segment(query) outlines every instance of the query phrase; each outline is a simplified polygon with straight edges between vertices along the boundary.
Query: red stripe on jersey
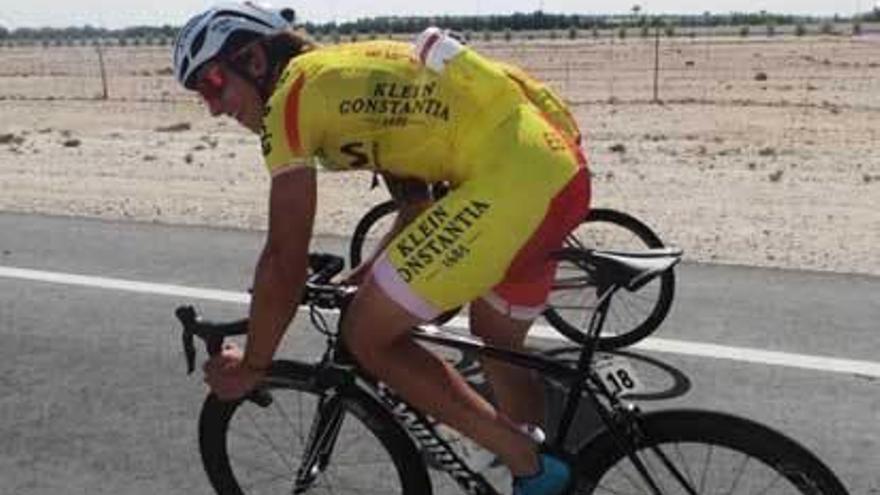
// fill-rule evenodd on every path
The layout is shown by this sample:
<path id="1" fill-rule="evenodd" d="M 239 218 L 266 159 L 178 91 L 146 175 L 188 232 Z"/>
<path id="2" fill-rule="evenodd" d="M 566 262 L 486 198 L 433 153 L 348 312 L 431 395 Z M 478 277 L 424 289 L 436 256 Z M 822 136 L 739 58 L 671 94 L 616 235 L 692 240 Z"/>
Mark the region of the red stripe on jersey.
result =
<path id="1" fill-rule="evenodd" d="M 502 282 L 494 287 L 493 291 L 509 304 L 520 306 L 537 306 L 545 303 L 554 279 L 556 262 L 550 259 L 551 252 L 561 248 L 566 235 L 578 225 L 586 216 L 589 210 L 591 188 L 588 170 L 582 167 L 578 171 L 552 200 L 541 224 L 517 253 L 508 269 Z"/>
<path id="2" fill-rule="evenodd" d="M 299 122 L 299 112 L 301 91 L 305 81 L 305 77 L 302 73 L 293 84 L 286 101 L 285 118 L 285 127 L 287 134 L 288 145 L 295 154 L 300 155 L 303 153 L 300 135 Z"/>

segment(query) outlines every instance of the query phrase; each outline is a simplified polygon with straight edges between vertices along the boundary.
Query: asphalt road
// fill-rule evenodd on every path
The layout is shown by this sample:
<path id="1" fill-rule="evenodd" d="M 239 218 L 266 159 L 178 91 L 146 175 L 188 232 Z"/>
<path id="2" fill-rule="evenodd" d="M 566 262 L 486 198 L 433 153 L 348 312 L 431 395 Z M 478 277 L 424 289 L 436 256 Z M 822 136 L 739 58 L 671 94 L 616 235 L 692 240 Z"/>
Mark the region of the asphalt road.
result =
<path id="1" fill-rule="evenodd" d="M 0 214 L 0 494 L 100 494 L 211 493 L 200 464 L 196 442 L 196 419 L 205 392 L 199 376 L 186 377 L 173 310 L 178 304 L 193 303 L 214 320 L 242 316 L 246 306 L 230 298 L 162 293 L 147 286 L 120 288 L 100 281 L 122 280 L 241 293 L 250 285 L 250 273 L 262 243 L 261 233 L 214 229 L 107 222 L 67 218 Z M 685 406 L 727 410 L 771 425 L 810 447 L 835 470 L 854 495 L 880 494 L 880 428 L 876 425 L 880 414 L 880 277 L 686 264 L 678 268 L 679 284 L 673 311 L 654 339 L 631 351 L 640 375 L 655 390 L 640 401 L 645 409 Z M 321 340 L 308 337 L 305 318 L 299 318 L 286 341 L 286 352 L 312 356 Z M 344 239 L 319 236 L 314 242 L 320 249 L 343 253 Z M 94 277 L 92 286 L 84 286 L 74 275 Z M 564 346 L 562 341 L 540 339 L 541 346 Z"/>

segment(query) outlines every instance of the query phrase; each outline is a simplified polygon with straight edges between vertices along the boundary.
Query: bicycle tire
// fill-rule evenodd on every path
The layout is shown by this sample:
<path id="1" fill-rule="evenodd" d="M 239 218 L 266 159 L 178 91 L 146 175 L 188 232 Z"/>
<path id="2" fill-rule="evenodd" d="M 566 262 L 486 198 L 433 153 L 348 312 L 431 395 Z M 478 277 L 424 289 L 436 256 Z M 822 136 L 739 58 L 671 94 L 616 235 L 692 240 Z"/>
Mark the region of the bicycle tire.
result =
<path id="1" fill-rule="evenodd" d="M 397 211 L 397 205 L 392 199 L 378 204 L 372 207 L 358 222 L 353 233 L 349 248 L 349 259 L 351 268 L 357 267 L 363 260 L 365 255 L 364 251 L 366 243 L 369 237 L 369 233 L 373 226 L 383 218 Z"/>
<path id="2" fill-rule="evenodd" d="M 655 331 L 666 317 L 671 307 L 675 290 L 675 275 L 673 270 L 669 270 L 636 293 L 620 292 L 612 303 L 612 309 L 608 315 L 597 345 L 599 350 L 608 351 L 628 346 L 646 337 Z M 621 228 L 641 244 L 638 249 L 665 247 L 663 242 L 651 228 L 633 216 L 613 209 L 597 209 L 590 210 L 582 223 L 589 231 L 591 226 L 602 223 Z M 564 312 L 553 305 L 554 293 L 561 293 L 553 290 L 543 315 L 553 328 L 573 342 L 583 344 L 586 340 L 586 333 L 592 309 L 587 303 L 580 304 L 579 308 L 585 313 L 575 321 L 575 311 Z M 647 316 L 632 322 L 624 320 L 641 306 L 639 298 L 649 299 L 651 306 Z M 579 270 L 586 296 L 591 293 L 595 298 L 595 285 L 591 283 L 588 274 Z M 578 240 L 571 234 L 564 246 L 584 249 L 595 247 L 586 245 Z M 559 273 L 567 267 L 571 270 L 575 265 L 566 263 L 563 259 L 557 271 L 557 286 L 565 285 L 560 281 L 564 276 Z M 604 249 L 612 249 L 633 250 L 632 246 L 611 246 L 599 246 Z M 633 299 L 626 299 L 630 293 Z"/>
<path id="3" fill-rule="evenodd" d="M 349 248 L 349 254 L 350 266 L 353 268 L 359 265 L 363 260 L 367 253 L 364 252 L 366 248 L 366 244 L 370 236 L 370 232 L 379 221 L 397 211 L 397 205 L 392 199 L 378 204 L 371 208 L 359 221 L 353 233 Z M 457 307 L 442 313 L 431 322 L 437 325 L 443 325 L 452 319 L 461 311 L 462 307 Z"/>
<path id="4" fill-rule="evenodd" d="M 757 422 L 724 413 L 695 410 L 668 410 L 645 414 L 639 420 L 638 434 L 622 438 L 604 430 L 578 452 L 576 460 L 576 493 L 594 495 L 650 492 L 637 490 L 648 486 L 620 446 L 634 443 L 638 457 L 645 465 L 664 495 L 686 493 L 656 454 L 654 448 L 662 450 L 698 493 L 724 493 L 729 495 L 762 493 L 768 495 L 776 493 L 811 495 L 847 495 L 847 490 L 833 472 L 809 450 L 783 434 Z M 783 491 L 774 491 L 778 487 L 787 489 Z M 708 468 L 722 466 L 712 471 Z"/>
<path id="5" fill-rule="evenodd" d="M 250 495 L 258 493 L 291 493 L 299 462 L 288 458 L 283 472 L 276 472 L 274 467 L 259 466 L 251 470 L 254 464 L 269 457 L 297 456 L 302 453 L 289 448 L 294 444 L 302 448 L 312 421 L 305 421 L 298 430 L 291 425 L 293 415 L 278 404 L 284 392 L 301 392 L 297 405 L 301 416 L 305 412 L 314 412 L 315 407 L 303 407 L 303 403 L 326 391 L 327 387 L 318 384 L 315 366 L 293 361 L 275 361 L 263 385 L 273 398 L 273 404 L 263 407 L 249 400 L 224 402 L 211 393 L 204 402 L 199 421 L 199 447 L 204 468 L 212 486 L 219 495 Z M 387 411 L 363 390 L 351 386 L 338 391 L 344 414 L 332 456 L 326 470 L 316 475 L 315 484 L 309 486 L 308 493 L 346 493 L 345 478 L 340 471 L 352 466 L 338 461 L 350 453 L 353 457 L 352 462 L 363 462 L 380 450 L 389 458 L 382 464 L 369 463 L 367 468 L 356 468 L 352 476 L 351 493 L 363 493 L 416 495 L 431 494 L 432 490 L 426 467 L 409 436 Z M 263 417 L 269 408 L 281 411 L 280 426 L 266 422 L 257 423 L 255 417 Z M 342 438 L 348 440 L 351 433 L 361 433 L 375 450 L 364 452 L 364 440 L 342 442 Z M 244 420 L 249 419 L 253 425 L 241 431 L 229 429 L 231 423 L 237 424 L 238 418 Z M 298 436 L 301 443 L 292 442 L 282 443 L 287 449 L 282 452 L 272 443 Z M 247 442 L 252 442 L 255 450 L 243 450 Z M 245 474 L 255 474 L 258 478 L 245 480 Z M 380 485 L 371 491 L 371 482 Z M 397 484 L 397 488 L 388 488 L 388 483 Z M 274 486 L 263 486 L 264 481 Z M 272 487 L 274 491 L 261 491 Z M 262 457 L 254 454 L 271 454 Z M 270 435 L 269 428 L 275 428 Z M 347 451 L 358 449 L 355 453 Z"/>

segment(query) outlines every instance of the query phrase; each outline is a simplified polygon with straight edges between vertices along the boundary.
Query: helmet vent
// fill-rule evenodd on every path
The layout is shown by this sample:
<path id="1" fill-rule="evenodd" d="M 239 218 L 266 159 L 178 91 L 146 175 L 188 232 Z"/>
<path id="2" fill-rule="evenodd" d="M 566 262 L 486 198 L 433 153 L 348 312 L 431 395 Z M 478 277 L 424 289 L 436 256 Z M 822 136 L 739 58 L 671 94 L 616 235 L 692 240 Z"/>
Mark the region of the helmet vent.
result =
<path id="1" fill-rule="evenodd" d="M 214 14 L 214 18 L 231 17 L 238 17 L 243 18 L 258 24 L 265 26 L 270 29 L 273 29 L 273 25 L 263 19 L 253 16 L 246 14 L 242 12 L 230 10 L 221 10 Z"/>
<path id="2" fill-rule="evenodd" d="M 190 58 L 186 57 L 181 63 L 178 76 L 178 80 L 183 80 L 186 73 L 190 64 Z"/>
<path id="3" fill-rule="evenodd" d="M 207 26 L 202 28 L 194 38 L 190 46 L 190 57 L 195 58 L 201 49 L 204 44 L 207 32 Z"/>

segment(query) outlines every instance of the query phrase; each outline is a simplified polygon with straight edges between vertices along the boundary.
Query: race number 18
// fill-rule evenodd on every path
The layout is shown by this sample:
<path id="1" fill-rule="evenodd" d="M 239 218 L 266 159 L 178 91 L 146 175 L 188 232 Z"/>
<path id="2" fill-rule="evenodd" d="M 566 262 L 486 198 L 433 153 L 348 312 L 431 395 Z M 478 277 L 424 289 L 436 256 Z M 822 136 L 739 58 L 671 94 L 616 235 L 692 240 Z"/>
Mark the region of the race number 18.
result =
<path id="1" fill-rule="evenodd" d="M 638 378 L 633 367 L 628 360 L 618 356 L 608 356 L 595 361 L 595 369 L 601 379 L 611 392 L 616 395 L 620 395 L 638 392 L 644 390 L 644 386 Z"/>

